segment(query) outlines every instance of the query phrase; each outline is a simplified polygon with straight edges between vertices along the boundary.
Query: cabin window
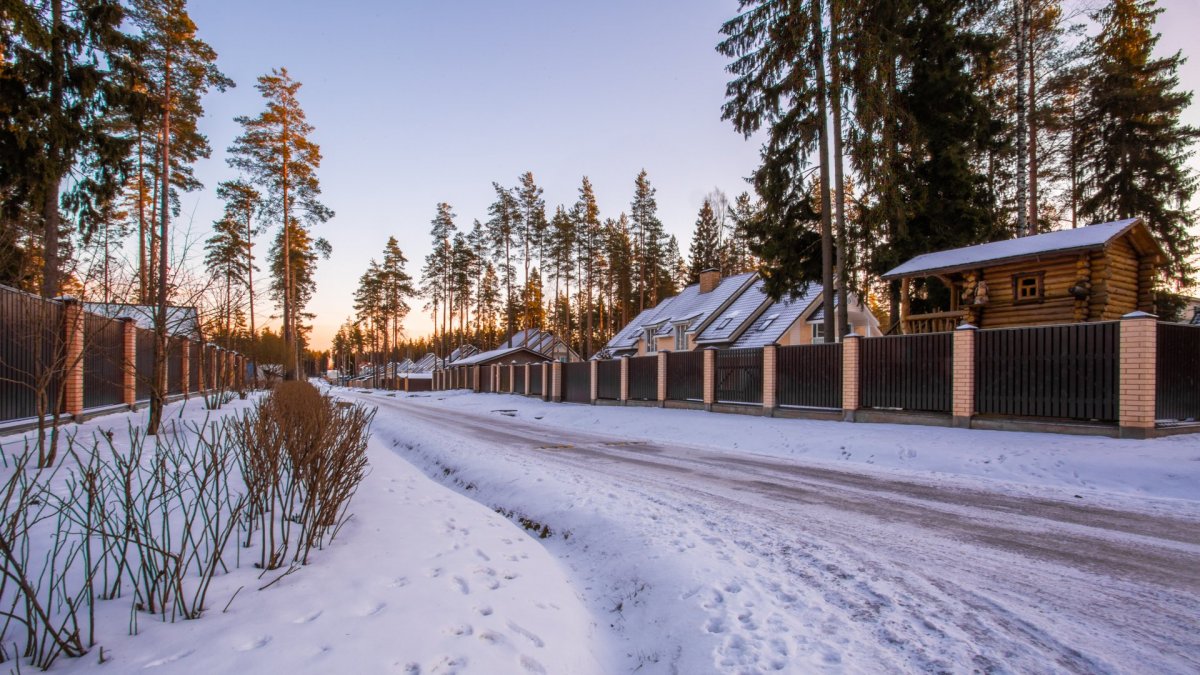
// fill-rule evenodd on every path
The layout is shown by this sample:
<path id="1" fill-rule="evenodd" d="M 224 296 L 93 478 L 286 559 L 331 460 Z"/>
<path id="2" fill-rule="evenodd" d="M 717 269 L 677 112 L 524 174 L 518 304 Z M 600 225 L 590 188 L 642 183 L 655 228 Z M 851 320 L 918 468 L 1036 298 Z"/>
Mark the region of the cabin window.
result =
<path id="1" fill-rule="evenodd" d="M 1044 271 L 1035 273 L 1013 275 L 1013 291 L 1014 303 L 1022 303 L 1041 302 L 1044 297 Z"/>
<path id="2" fill-rule="evenodd" d="M 687 349 L 686 331 L 687 325 L 677 325 L 675 328 L 675 351 L 686 351 Z"/>
<path id="3" fill-rule="evenodd" d="M 647 353 L 657 353 L 657 346 L 654 329 L 650 328 L 645 330 L 646 350 Z"/>

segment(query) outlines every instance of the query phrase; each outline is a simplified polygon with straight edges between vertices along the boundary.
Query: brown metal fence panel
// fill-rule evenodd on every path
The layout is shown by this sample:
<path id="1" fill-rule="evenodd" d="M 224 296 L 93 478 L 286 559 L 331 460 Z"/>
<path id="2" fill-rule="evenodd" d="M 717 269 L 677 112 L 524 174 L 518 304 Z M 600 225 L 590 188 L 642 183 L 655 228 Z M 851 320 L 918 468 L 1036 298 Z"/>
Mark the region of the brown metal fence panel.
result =
<path id="1" fill-rule="evenodd" d="M 621 364 L 620 360 L 603 360 L 597 362 L 597 369 L 598 387 L 597 395 L 599 399 L 616 400 L 620 398 Z"/>
<path id="2" fill-rule="evenodd" d="M 489 392 L 493 391 L 492 384 L 492 376 L 493 368 L 490 366 L 482 366 L 479 370 L 479 392 Z"/>
<path id="3" fill-rule="evenodd" d="M 136 331 L 135 360 L 136 382 L 136 400 L 149 400 L 151 391 L 154 363 L 154 353 L 155 337 L 152 331 L 139 328 Z"/>
<path id="4" fill-rule="evenodd" d="M 200 356 L 201 352 L 199 343 L 194 342 L 188 342 L 189 356 L 189 390 L 194 391 L 202 391 L 202 385 L 208 384 L 201 382 L 200 374 L 201 372 Z"/>
<path id="5" fill-rule="evenodd" d="M 644 356 L 642 357 L 633 357 L 629 359 L 628 383 L 629 389 L 628 395 L 631 400 L 657 400 L 658 392 L 658 356 Z"/>
<path id="6" fill-rule="evenodd" d="M 715 395 L 718 402 L 731 403 L 762 404 L 763 364 L 763 350 L 759 348 L 717 350 L 715 354 Z"/>
<path id="7" fill-rule="evenodd" d="M 523 365 L 519 365 L 514 368 L 513 375 L 513 392 L 524 395 L 526 386 L 526 367 Z"/>
<path id="8" fill-rule="evenodd" d="M 838 409 L 842 408 L 842 385 L 843 355 L 841 342 L 809 345 L 787 346 L 777 348 L 776 378 L 777 390 L 777 404 L 781 406 Z"/>
<path id="9" fill-rule="evenodd" d="M 703 353 L 698 350 L 688 352 L 672 352 L 667 355 L 667 400 L 682 400 L 703 401 Z"/>
<path id="10" fill-rule="evenodd" d="M 499 368 L 499 386 L 497 391 L 506 393 L 510 391 L 510 367 L 507 365 L 501 365 Z"/>
<path id="11" fill-rule="evenodd" d="M 84 313 L 84 408 L 122 404 L 124 400 L 124 380 L 122 367 L 124 354 L 124 328 L 122 323 L 105 317 Z"/>
<path id="12" fill-rule="evenodd" d="M 1039 327 L 979 330 L 977 334 L 975 365 L 976 412 L 986 414 L 1108 421 L 1118 420 L 1119 322 L 1105 322 Z"/>
<path id="13" fill-rule="evenodd" d="M 408 378 L 407 382 L 408 392 L 427 392 L 432 391 L 432 379 L 428 378 Z"/>
<path id="14" fill-rule="evenodd" d="M 932 334 L 867 338 L 861 340 L 860 387 L 861 403 L 864 408 L 882 408 L 932 412 L 947 412 L 951 411 L 952 371 L 952 333 L 936 333 Z"/>
<path id="15" fill-rule="evenodd" d="M 167 374 L 168 376 L 168 394 L 181 394 L 183 391 L 183 350 L 184 346 L 182 341 L 171 337 L 168 341 Z"/>
<path id="16" fill-rule="evenodd" d="M 543 364 L 539 363 L 530 365 L 530 393 L 534 395 L 543 395 L 543 388 L 542 384 L 543 378 Z"/>
<path id="17" fill-rule="evenodd" d="M 63 309 L 61 304 L 0 285 L 0 420 L 7 420 L 34 417 L 38 414 L 38 398 L 42 399 L 43 412 L 52 413 L 58 408 L 62 377 L 63 343 Z"/>
<path id="18" fill-rule="evenodd" d="M 1200 420 L 1200 326 L 1159 323 L 1157 331 L 1156 418 L 1163 420 Z"/>
<path id="19" fill-rule="evenodd" d="M 589 362 L 564 363 L 562 367 L 563 389 L 564 400 L 571 402 L 584 403 L 591 403 L 590 372 L 591 366 Z"/>

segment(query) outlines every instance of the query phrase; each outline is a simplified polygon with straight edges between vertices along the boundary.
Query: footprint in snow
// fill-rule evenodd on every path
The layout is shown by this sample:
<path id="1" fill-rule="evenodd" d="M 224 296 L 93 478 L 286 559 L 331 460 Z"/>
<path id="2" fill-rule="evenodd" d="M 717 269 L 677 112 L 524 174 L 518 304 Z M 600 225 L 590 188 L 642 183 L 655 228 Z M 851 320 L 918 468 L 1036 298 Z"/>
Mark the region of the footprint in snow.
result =
<path id="1" fill-rule="evenodd" d="M 446 629 L 447 634 L 458 636 L 469 636 L 473 634 L 473 627 L 466 624 L 453 626 Z"/>
<path id="2" fill-rule="evenodd" d="M 152 661 L 146 664 L 143 668 L 147 669 L 157 667 L 175 662 L 187 657 L 194 653 L 194 650 L 186 650 L 186 651 L 175 654 L 174 655 Z"/>
<path id="3" fill-rule="evenodd" d="M 540 648 L 544 647 L 544 642 L 539 636 L 525 629 L 514 622 L 508 620 L 507 627 L 513 632 L 529 640 L 535 647 Z"/>
<path id="4" fill-rule="evenodd" d="M 520 664 L 527 672 L 544 675 L 546 672 L 545 668 L 536 660 L 526 655 L 521 655 L 520 660 Z"/>
<path id="5" fill-rule="evenodd" d="M 493 609 L 489 606 L 485 605 L 477 608 L 476 607 L 476 611 L 482 616 L 489 616 L 493 613 Z"/>
<path id="6" fill-rule="evenodd" d="M 393 588 L 400 588 L 408 585 L 409 583 L 408 579 L 404 576 L 393 579 L 388 585 L 388 587 Z"/>
<path id="7" fill-rule="evenodd" d="M 323 612 L 320 610 L 318 610 L 300 617 L 299 617 L 292 622 L 298 624 L 304 624 L 309 623 L 315 620 L 321 616 Z"/>
<path id="8" fill-rule="evenodd" d="M 458 589 L 462 594 L 466 595 L 470 594 L 469 586 L 465 579 L 460 576 L 454 576 L 454 582 Z"/>
<path id="9" fill-rule="evenodd" d="M 250 651 L 264 647 L 271 642 L 272 637 L 268 635 L 262 636 L 236 647 L 237 651 L 243 652 Z"/>
<path id="10" fill-rule="evenodd" d="M 503 635 L 490 631 L 483 631 L 478 635 L 479 639 L 491 645 L 499 645 L 505 642 Z"/>
<path id="11" fill-rule="evenodd" d="M 372 606 L 360 616 L 366 617 L 370 617 L 375 616 L 383 612 L 386 608 L 387 604 L 382 602 Z"/>

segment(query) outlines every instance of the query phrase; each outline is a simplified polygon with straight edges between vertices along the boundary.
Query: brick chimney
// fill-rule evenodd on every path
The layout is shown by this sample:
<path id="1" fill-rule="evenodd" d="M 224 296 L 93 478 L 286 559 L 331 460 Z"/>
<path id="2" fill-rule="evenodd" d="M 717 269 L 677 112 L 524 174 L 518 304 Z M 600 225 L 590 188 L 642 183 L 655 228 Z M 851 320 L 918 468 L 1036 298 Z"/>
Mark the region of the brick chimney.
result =
<path id="1" fill-rule="evenodd" d="M 700 271 L 699 278 L 699 294 L 705 294 L 711 292 L 718 286 L 721 276 L 719 270 L 712 268 Z"/>

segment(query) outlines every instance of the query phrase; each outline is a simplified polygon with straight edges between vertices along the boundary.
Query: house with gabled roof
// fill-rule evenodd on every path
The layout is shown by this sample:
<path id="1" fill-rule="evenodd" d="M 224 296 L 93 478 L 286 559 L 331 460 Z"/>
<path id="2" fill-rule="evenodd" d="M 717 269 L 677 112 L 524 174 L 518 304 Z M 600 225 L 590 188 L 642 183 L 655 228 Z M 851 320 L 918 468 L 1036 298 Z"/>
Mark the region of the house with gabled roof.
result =
<path id="1" fill-rule="evenodd" d="M 446 360 L 446 364 L 451 364 L 464 358 L 471 356 L 480 352 L 478 348 L 470 344 L 461 344 L 453 350 Z"/>
<path id="2" fill-rule="evenodd" d="M 664 350 L 687 351 L 709 347 L 726 348 L 759 347 L 770 344 L 793 345 L 824 341 L 822 315 L 822 286 L 812 283 L 795 299 L 770 300 L 764 289 L 764 281 L 754 271 L 720 279 L 715 269 L 702 273 L 700 283 L 687 287 L 677 296 L 665 299 L 654 308 L 644 311 L 614 336 L 597 357 L 602 358 L 641 355 Z M 852 328 L 860 335 L 877 336 L 882 334 L 876 317 L 851 293 L 851 305 L 848 314 Z"/>
<path id="3" fill-rule="evenodd" d="M 678 295 L 662 300 L 654 308 L 643 311 L 628 325 L 616 334 L 597 356 L 612 358 L 627 355 L 645 355 L 663 350 L 686 351 L 697 348 L 697 339 L 710 325 L 715 317 L 728 309 L 730 305 L 755 283 L 758 274 L 750 272 L 722 278 L 717 270 L 701 271 L 699 282 L 685 287 Z"/>
<path id="4" fill-rule="evenodd" d="M 582 360 L 578 353 L 571 349 L 567 343 L 551 333 L 537 329 L 525 329 L 516 332 L 496 348 L 485 352 L 479 352 L 450 363 L 448 367 L 481 365 L 538 363 L 546 361 L 555 361 L 576 362 Z"/>

